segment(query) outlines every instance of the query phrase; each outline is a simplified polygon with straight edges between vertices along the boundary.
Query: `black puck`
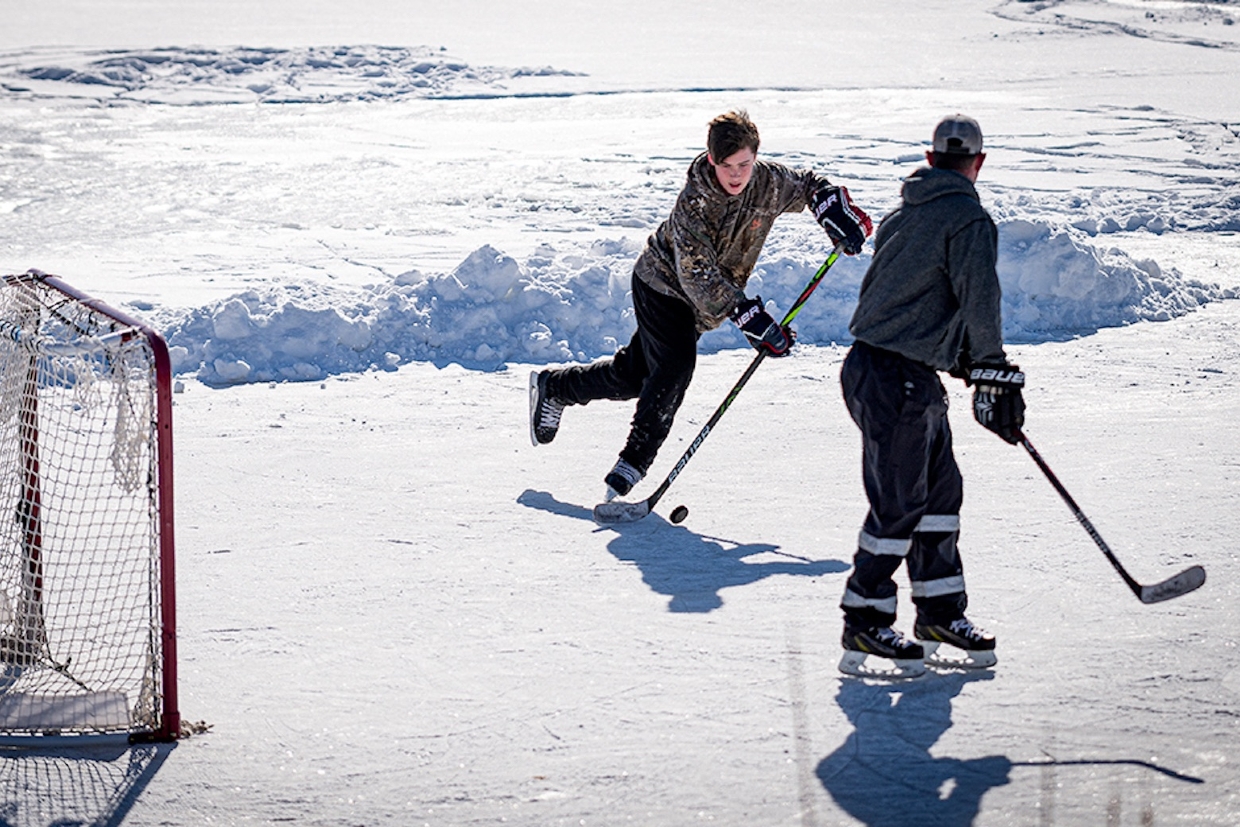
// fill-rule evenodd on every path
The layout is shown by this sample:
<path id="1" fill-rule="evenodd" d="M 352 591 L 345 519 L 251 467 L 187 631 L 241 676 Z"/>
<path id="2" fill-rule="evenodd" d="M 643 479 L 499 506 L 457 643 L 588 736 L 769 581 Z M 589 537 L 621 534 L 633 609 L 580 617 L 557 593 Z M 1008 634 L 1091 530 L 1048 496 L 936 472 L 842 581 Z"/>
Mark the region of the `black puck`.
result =
<path id="1" fill-rule="evenodd" d="M 670 519 L 672 523 L 678 524 L 684 521 L 684 520 L 688 515 L 689 509 L 683 504 L 678 506 L 670 513 Z"/>

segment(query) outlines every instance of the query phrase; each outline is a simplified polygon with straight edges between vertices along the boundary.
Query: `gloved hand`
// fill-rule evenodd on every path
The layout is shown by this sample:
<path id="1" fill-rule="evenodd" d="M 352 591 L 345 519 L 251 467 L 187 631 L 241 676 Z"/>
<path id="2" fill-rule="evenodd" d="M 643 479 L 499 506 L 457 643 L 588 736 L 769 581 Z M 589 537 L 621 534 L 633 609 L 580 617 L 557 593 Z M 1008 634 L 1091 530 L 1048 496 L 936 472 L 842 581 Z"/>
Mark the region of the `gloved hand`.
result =
<path id="1" fill-rule="evenodd" d="M 733 312 L 731 318 L 742 331 L 751 345 L 756 349 L 767 351 L 769 355 L 779 357 L 787 354 L 795 341 L 795 335 L 790 328 L 781 328 L 764 309 L 761 297 L 755 297 L 741 302 Z"/>
<path id="2" fill-rule="evenodd" d="M 830 185 L 824 185 L 814 192 L 810 199 L 810 207 L 816 219 L 826 231 L 833 244 L 839 244 L 842 239 L 844 252 L 849 255 L 855 255 L 860 252 L 866 239 L 873 231 L 871 219 L 854 204 L 846 188 Z"/>
<path id="3" fill-rule="evenodd" d="M 1025 381 L 1025 376 L 1016 365 L 977 365 L 972 367 L 966 382 L 974 386 L 973 413 L 978 423 L 995 433 L 1011 445 L 1020 442 L 1020 435 L 1024 422 L 1025 405 L 1023 401 L 1022 391 Z"/>

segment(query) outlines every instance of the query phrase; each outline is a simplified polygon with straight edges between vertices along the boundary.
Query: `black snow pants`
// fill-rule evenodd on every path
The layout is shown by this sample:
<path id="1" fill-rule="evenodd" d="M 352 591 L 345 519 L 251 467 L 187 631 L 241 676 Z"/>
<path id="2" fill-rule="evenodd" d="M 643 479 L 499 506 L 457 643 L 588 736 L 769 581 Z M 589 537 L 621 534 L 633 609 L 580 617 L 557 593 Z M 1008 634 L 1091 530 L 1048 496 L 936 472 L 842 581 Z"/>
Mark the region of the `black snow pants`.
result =
<path id="1" fill-rule="evenodd" d="M 549 392 L 567 403 L 583 405 L 598 399 L 626 400 L 636 398 L 637 402 L 628 438 L 619 456 L 645 475 L 669 433 L 695 369 L 698 335 L 693 310 L 685 301 L 656 291 L 637 277 L 632 277 L 632 297 L 637 327 L 629 343 L 619 348 L 612 357 L 555 371 L 550 381 Z"/>
<path id="2" fill-rule="evenodd" d="M 847 355 L 841 371 L 842 391 L 849 411 L 863 435 L 863 478 L 870 509 L 859 537 L 853 568 L 841 603 L 846 630 L 890 626 L 896 620 L 897 588 L 892 575 L 907 561 L 912 597 L 921 623 L 946 623 L 963 616 L 968 601 L 957 543 L 963 482 L 953 454 L 946 393 L 935 369 L 858 340 Z"/>

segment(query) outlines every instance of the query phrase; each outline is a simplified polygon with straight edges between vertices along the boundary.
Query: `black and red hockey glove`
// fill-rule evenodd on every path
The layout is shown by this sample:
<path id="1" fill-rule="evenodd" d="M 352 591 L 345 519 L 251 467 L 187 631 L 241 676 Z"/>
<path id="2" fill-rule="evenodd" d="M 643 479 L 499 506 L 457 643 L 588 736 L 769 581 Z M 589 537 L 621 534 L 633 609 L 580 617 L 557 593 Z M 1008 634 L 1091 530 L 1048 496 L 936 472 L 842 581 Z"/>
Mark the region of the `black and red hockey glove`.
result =
<path id="1" fill-rule="evenodd" d="M 787 354 L 795 341 L 795 333 L 789 328 L 781 328 L 763 307 L 761 296 L 741 302 L 733 312 L 731 318 L 744 334 L 749 342 L 755 349 L 764 350 L 771 356 L 779 357 Z"/>
<path id="2" fill-rule="evenodd" d="M 1019 443 L 1024 420 L 1025 405 L 1023 401 L 1022 390 L 1025 383 L 1025 376 L 1016 365 L 975 365 L 970 370 L 967 382 L 974 387 L 973 412 L 977 422 L 1011 444 Z"/>
<path id="3" fill-rule="evenodd" d="M 869 216 L 854 204 L 846 188 L 832 185 L 824 185 L 814 192 L 810 199 L 810 207 L 818 223 L 825 229 L 833 244 L 843 243 L 843 251 L 849 255 L 855 255 L 861 251 L 865 241 L 871 234 L 873 229 Z"/>

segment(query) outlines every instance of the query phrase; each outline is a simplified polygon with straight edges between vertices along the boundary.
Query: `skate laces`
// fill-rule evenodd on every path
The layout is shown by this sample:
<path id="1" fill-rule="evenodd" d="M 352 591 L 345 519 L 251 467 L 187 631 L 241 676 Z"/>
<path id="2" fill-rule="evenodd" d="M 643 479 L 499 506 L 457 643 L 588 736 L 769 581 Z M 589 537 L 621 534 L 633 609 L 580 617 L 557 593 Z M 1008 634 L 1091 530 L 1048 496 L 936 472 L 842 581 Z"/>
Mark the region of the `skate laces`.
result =
<path id="1" fill-rule="evenodd" d="M 606 476 L 604 480 L 607 486 L 606 499 L 609 502 L 619 496 L 627 495 L 632 489 L 644 476 L 642 472 L 626 461 L 621 458 Z"/>
<path id="2" fill-rule="evenodd" d="M 642 480 L 644 475 L 634 466 L 624 460 L 619 460 L 612 469 L 608 476 L 614 482 L 620 484 L 615 486 L 618 491 L 621 487 L 626 490 L 619 490 L 619 494 L 627 494 L 629 490 Z"/>
<path id="3" fill-rule="evenodd" d="M 875 630 L 875 638 L 882 643 L 891 645 L 895 648 L 903 647 L 909 643 L 902 633 L 890 627 L 882 627 Z"/>
<path id="4" fill-rule="evenodd" d="M 539 400 L 539 410 L 538 425 L 543 428 L 558 428 L 565 405 L 557 400 L 547 397 L 545 397 Z"/>
<path id="5" fill-rule="evenodd" d="M 981 640 L 985 638 L 987 633 L 966 618 L 959 618 L 951 622 L 948 627 L 950 631 L 965 638 L 972 640 Z"/>

